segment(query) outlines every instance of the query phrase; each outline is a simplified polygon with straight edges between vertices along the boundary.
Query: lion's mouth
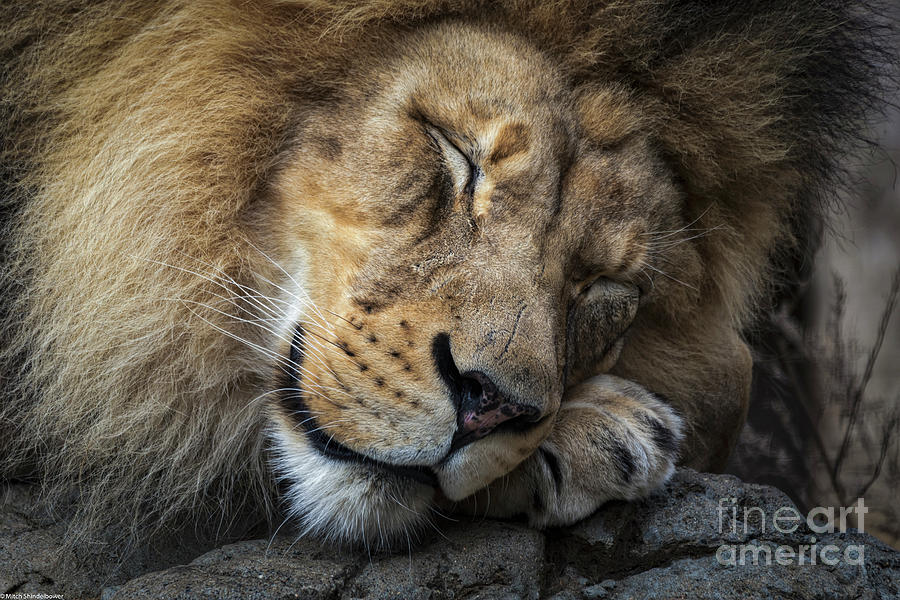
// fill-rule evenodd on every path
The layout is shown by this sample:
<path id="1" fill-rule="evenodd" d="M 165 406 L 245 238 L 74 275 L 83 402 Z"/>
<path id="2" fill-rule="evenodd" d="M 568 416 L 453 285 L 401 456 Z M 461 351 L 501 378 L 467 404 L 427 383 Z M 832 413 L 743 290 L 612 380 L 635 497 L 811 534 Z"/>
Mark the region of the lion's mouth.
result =
<path id="1" fill-rule="evenodd" d="M 285 370 L 289 382 L 284 386 L 285 392 L 280 399 L 290 405 L 291 414 L 302 416 L 298 422 L 311 446 L 322 455 L 335 460 L 357 463 L 373 470 L 413 480 L 435 488 L 439 487 L 437 477 L 430 467 L 399 465 L 378 460 L 360 453 L 345 446 L 323 431 L 318 422 L 305 403 L 302 391 L 299 371 L 303 356 L 302 346 L 303 338 L 303 328 L 297 325 L 291 341 L 290 358 Z"/>

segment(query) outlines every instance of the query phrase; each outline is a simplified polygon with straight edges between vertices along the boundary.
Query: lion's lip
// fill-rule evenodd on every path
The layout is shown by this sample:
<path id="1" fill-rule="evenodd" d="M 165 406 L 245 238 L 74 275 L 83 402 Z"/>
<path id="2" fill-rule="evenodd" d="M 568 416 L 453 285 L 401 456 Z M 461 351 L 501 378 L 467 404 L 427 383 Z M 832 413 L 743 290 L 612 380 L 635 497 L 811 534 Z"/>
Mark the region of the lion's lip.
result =
<path id="1" fill-rule="evenodd" d="M 356 463 L 367 467 L 401 477 L 411 479 L 432 487 L 439 487 L 437 477 L 430 468 L 422 466 L 415 466 L 399 465 L 374 459 L 349 448 L 320 431 L 308 430 L 304 424 L 306 437 L 317 451 L 327 457 L 337 460 Z M 304 421 L 315 425 L 315 417 L 309 416 Z"/>
<path id="2" fill-rule="evenodd" d="M 356 463 L 370 468 L 413 480 L 436 488 L 440 486 L 437 477 L 430 467 L 420 466 L 399 465 L 378 460 L 348 448 L 323 431 L 315 417 L 306 405 L 302 392 L 299 371 L 302 354 L 302 329 L 298 324 L 291 342 L 290 360 L 286 369 L 289 380 L 285 393 L 290 395 L 290 400 L 294 407 L 293 413 L 302 416 L 299 423 L 302 428 L 306 438 L 315 449 L 324 456 L 337 460 Z"/>

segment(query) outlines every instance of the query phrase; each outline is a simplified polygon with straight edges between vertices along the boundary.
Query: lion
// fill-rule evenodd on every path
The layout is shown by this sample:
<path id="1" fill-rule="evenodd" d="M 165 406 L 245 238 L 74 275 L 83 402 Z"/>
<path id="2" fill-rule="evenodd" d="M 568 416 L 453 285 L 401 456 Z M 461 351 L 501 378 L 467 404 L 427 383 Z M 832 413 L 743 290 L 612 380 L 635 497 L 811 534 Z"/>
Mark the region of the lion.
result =
<path id="1" fill-rule="evenodd" d="M 334 3 L 315 0 L 48 2 L 3 7 L 2 289 L 3 471 L 7 477 L 38 477 L 50 506 L 73 507 L 79 536 L 111 527 L 138 540 L 183 522 L 233 526 L 240 515 L 287 515 L 301 532 L 340 542 L 390 545 L 446 510 L 525 519 L 537 528 L 572 524 L 608 501 L 641 498 L 661 488 L 678 464 L 706 471 L 722 469 L 747 414 L 753 360 L 743 335 L 781 280 L 776 266 L 819 224 L 840 177 L 837 165 L 880 97 L 879 76 L 888 55 L 877 10 L 836 0 L 711 6 L 699 1 L 566 2 L 385 0 Z"/>

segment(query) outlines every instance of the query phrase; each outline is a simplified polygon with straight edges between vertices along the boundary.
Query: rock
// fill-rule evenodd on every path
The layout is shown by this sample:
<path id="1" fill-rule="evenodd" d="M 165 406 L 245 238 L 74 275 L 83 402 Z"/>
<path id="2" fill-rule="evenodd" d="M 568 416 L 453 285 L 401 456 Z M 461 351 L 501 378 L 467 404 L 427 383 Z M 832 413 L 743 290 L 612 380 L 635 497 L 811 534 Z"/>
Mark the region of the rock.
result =
<path id="1" fill-rule="evenodd" d="M 574 566 L 584 576 L 597 580 L 630 573 L 680 558 L 714 554 L 722 544 L 741 544 L 755 538 L 779 541 L 790 537 L 775 531 L 772 519 L 779 509 L 795 506 L 786 496 L 775 488 L 744 483 L 732 476 L 704 474 L 680 469 L 663 491 L 641 502 L 612 502 L 586 520 L 568 529 L 548 533 L 548 553 L 553 563 Z M 794 535 L 810 533 L 804 525 Z"/>
<path id="2" fill-rule="evenodd" d="M 821 534 L 811 530 L 788 497 L 775 488 L 745 483 L 732 476 L 706 474 L 680 469 L 663 491 L 636 503 L 612 502 L 586 520 L 567 529 L 547 533 L 548 568 L 564 569 L 552 589 L 573 590 L 580 588 L 581 598 L 713 599 L 826 598 L 900 598 L 900 553 L 868 535 L 851 530 Z M 833 565 L 821 561 L 821 551 L 830 546 L 824 558 Z M 811 552 L 816 555 L 817 564 L 809 564 Z M 861 564 L 854 564 L 861 548 Z"/>
<path id="3" fill-rule="evenodd" d="M 189 539 L 170 542 L 161 547 L 145 547 L 129 553 L 126 562 L 116 546 L 105 545 L 74 548 L 66 545 L 67 535 L 66 524 L 40 509 L 38 487 L 21 483 L 13 483 L 0 487 L 0 593 L 30 593 L 59 594 L 66 598 L 99 598 L 104 588 L 120 584 L 145 572 L 162 569 L 188 561 L 210 547 Z"/>
<path id="4" fill-rule="evenodd" d="M 847 546 L 865 543 L 866 565 L 808 565 L 750 564 L 723 568 L 715 556 L 679 559 L 663 567 L 650 569 L 608 584 L 600 595 L 584 594 L 584 598 L 665 600 L 684 597 L 696 600 L 745 600 L 779 598 L 788 598 L 792 600 L 841 599 L 875 600 L 900 597 L 900 564 L 897 553 L 865 536 L 842 538 L 830 536 L 819 543 L 832 543 L 843 551 Z M 761 542 L 756 546 L 774 552 L 778 545 L 768 542 Z"/>
<path id="5" fill-rule="evenodd" d="M 359 570 L 359 557 L 334 555 L 313 541 L 303 539 L 295 544 L 284 538 L 271 544 L 265 540 L 260 540 L 231 544 L 205 554 L 188 564 L 141 576 L 117 588 L 110 596 L 111 600 L 125 598 L 154 600 L 207 598 L 245 600 L 276 598 L 295 598 L 312 599 L 331 598 L 346 585 L 347 580 Z"/>
<path id="6" fill-rule="evenodd" d="M 191 545 L 154 559 L 144 552 L 114 571 L 113 555 L 100 554 L 77 565 L 55 556 L 65 525 L 37 519 L 22 509 L 33 503 L 33 493 L 27 486 L 11 486 L 0 514 L 0 591 L 63 593 L 68 598 L 94 597 L 109 600 L 214 598 L 221 599 L 304 598 L 355 599 L 546 598 L 561 600 L 648 598 L 744 599 L 767 598 L 877 599 L 900 598 L 900 553 L 865 534 L 854 530 L 828 532 L 813 522 L 814 530 L 802 519 L 786 518 L 796 509 L 784 494 L 771 487 L 746 484 L 734 477 L 679 470 L 665 489 L 640 503 L 613 502 L 574 527 L 542 532 L 514 523 L 479 520 L 444 523 L 410 550 L 371 555 L 358 551 L 338 551 L 314 540 L 282 537 L 229 544 L 203 554 L 197 546 L 187 558 Z"/>
<path id="7" fill-rule="evenodd" d="M 538 598 L 544 562 L 544 541 L 541 533 L 520 525 L 487 521 L 457 524 L 445 531 L 444 536 L 436 538 L 426 547 L 409 554 L 375 559 L 364 568 L 343 593 L 342 598 L 346 600 L 357 599 L 395 598 L 399 600 L 451 598 Z"/>
<path id="8" fill-rule="evenodd" d="M 261 540 L 230 545 L 206 554 L 187 565 L 149 574 L 128 582 L 111 596 L 112 600 L 215 598 L 219 599 L 290 598 L 396 599 L 481 598 L 538 598 L 543 561 L 543 535 L 520 525 L 488 521 L 453 527 L 416 549 L 414 553 L 367 556 L 363 554 L 336 553 L 313 540 L 277 539 L 271 543 Z"/>

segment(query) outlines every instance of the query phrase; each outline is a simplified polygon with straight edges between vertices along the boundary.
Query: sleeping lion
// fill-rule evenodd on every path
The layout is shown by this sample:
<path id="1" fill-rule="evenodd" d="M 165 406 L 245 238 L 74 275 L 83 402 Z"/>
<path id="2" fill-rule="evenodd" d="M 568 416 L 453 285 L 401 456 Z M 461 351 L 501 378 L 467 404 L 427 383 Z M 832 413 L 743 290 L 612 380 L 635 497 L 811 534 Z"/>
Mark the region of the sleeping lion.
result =
<path id="1" fill-rule="evenodd" d="M 75 507 L 76 537 L 113 527 L 136 539 L 185 521 L 227 527 L 241 515 L 287 514 L 301 531 L 340 541 L 378 545 L 403 537 L 441 510 L 525 518 L 538 527 L 571 524 L 610 500 L 640 498 L 664 485 L 677 463 L 704 470 L 722 469 L 748 410 L 752 360 L 742 334 L 779 281 L 779 257 L 803 251 L 836 183 L 836 163 L 875 103 L 883 55 L 877 14 L 842 0 L 710 4 L 705 1 L 566 2 L 383 0 L 332 3 L 318 0 L 116 1 L 51 0 L 5 5 L 2 9 L 2 305 L 0 335 L 2 468 L 6 478 L 38 477 L 50 506 Z"/>

